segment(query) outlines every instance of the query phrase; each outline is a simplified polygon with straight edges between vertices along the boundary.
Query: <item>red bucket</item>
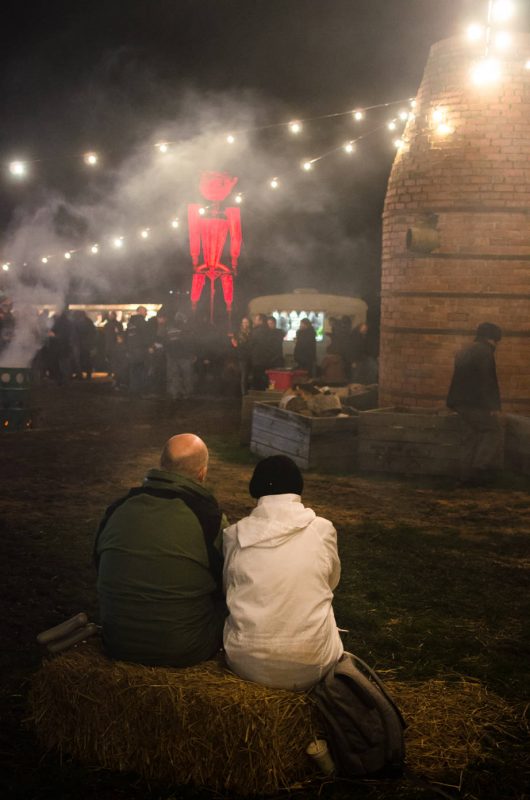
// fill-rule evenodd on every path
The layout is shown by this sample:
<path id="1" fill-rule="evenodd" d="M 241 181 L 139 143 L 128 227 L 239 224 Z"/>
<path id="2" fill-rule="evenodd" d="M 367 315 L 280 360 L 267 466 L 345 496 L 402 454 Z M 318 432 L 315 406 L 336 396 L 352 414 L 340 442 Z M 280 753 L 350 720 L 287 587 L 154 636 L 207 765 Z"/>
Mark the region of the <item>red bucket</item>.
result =
<path id="1" fill-rule="evenodd" d="M 285 391 L 292 387 L 293 383 L 304 382 L 308 379 L 308 372 L 304 370 L 275 369 L 277 370 L 266 370 L 266 373 L 269 379 L 269 388 L 275 389 L 277 391 Z"/>

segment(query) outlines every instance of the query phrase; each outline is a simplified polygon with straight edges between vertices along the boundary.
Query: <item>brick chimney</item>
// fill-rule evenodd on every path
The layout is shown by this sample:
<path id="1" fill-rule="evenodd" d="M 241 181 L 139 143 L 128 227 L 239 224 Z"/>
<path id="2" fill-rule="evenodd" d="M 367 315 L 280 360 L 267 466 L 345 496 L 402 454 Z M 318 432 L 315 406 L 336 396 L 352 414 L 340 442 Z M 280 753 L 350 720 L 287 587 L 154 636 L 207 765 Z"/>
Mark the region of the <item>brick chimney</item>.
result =
<path id="1" fill-rule="evenodd" d="M 415 118 L 409 120 L 390 175 L 383 216 L 382 306 L 381 325 L 380 405 L 441 406 L 445 403 L 455 351 L 472 340 L 476 326 L 485 320 L 502 326 L 503 338 L 497 349 L 497 366 L 504 410 L 530 414 L 530 71 L 524 67 L 530 55 L 530 35 L 515 35 L 512 48 L 499 59 L 500 80 L 476 86 L 471 79 L 472 67 L 482 55 L 460 37 L 443 41 L 433 45 L 414 107 Z"/>

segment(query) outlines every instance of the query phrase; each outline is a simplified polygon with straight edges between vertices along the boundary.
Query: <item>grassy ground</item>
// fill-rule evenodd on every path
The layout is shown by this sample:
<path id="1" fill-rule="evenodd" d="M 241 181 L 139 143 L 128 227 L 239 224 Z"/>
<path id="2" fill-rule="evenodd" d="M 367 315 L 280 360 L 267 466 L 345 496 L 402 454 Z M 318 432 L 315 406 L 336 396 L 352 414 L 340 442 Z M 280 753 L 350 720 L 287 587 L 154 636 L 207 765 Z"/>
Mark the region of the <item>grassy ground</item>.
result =
<path id="1" fill-rule="evenodd" d="M 0 667 L 2 680 L 0 746 L 2 796 L 24 800 L 78 798 L 82 800 L 198 798 L 212 797 L 204 790 L 150 786 L 135 776 L 84 768 L 42 753 L 24 722 L 26 682 L 41 657 L 34 635 L 82 609 L 97 617 L 93 570 L 90 558 L 93 531 L 104 506 L 140 480 L 145 470 L 154 464 L 166 436 L 189 429 L 205 437 L 213 452 L 210 476 L 212 486 L 231 520 L 245 514 L 253 506 L 246 489 L 255 459 L 237 444 L 238 407 L 230 401 L 185 402 L 176 417 L 169 419 L 157 400 L 133 401 L 112 394 L 106 385 L 41 388 L 37 400 L 42 409 L 36 430 L 2 436 L 2 474 L 0 592 L 2 604 Z M 529 687 L 530 553 L 530 495 L 523 481 L 506 479 L 501 487 L 488 491 L 456 489 L 446 482 L 408 481 L 311 473 L 306 476 L 305 502 L 337 525 L 343 573 L 335 604 L 338 626 L 348 629 L 344 645 L 383 671 L 391 669 L 401 682 L 439 678 L 457 681 L 462 676 L 478 680 L 522 714 Z M 501 738 L 495 730 L 483 744 L 481 759 L 457 776 L 449 771 L 441 782 L 451 786 L 428 786 L 409 780 L 395 784 L 339 783 L 300 790 L 298 796 L 318 798 L 427 798 L 439 796 L 439 790 L 466 798 L 528 798 L 528 742 L 523 726 L 514 726 Z"/>

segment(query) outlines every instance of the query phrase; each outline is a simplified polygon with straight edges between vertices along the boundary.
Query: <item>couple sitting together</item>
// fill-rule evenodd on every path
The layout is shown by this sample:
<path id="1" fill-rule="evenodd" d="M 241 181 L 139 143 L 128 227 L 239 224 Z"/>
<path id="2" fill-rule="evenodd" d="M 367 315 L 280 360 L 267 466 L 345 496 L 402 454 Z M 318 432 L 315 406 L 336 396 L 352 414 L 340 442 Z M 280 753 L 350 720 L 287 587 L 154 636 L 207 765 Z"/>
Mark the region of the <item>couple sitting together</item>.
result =
<path id="1" fill-rule="evenodd" d="M 258 462 L 248 488 L 258 503 L 249 516 L 229 527 L 214 497 L 204 487 L 208 464 L 208 451 L 203 441 L 190 433 L 171 437 L 162 451 L 160 469 L 150 469 L 141 487 L 135 488 L 108 508 L 98 530 L 95 546 L 98 591 L 105 649 L 111 658 L 151 665 L 186 667 L 211 658 L 223 647 L 228 665 L 239 677 L 273 688 L 307 690 L 317 683 L 342 656 L 343 648 L 332 609 L 333 592 L 341 574 L 334 526 L 301 503 L 303 478 L 296 464 L 285 456 L 274 456 Z"/>

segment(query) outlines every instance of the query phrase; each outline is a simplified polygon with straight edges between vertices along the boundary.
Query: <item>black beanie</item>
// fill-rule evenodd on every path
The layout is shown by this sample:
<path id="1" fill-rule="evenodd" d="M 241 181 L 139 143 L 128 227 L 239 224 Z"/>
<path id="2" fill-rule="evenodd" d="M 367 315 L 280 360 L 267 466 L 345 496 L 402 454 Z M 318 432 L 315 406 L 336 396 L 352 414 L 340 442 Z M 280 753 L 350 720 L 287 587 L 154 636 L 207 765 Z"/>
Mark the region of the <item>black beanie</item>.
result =
<path id="1" fill-rule="evenodd" d="M 488 322 L 484 322 L 479 324 L 476 331 L 476 338 L 489 339 L 498 342 L 502 339 L 502 332 L 500 327 L 493 323 Z"/>
<path id="2" fill-rule="evenodd" d="M 257 464 L 249 485 L 249 492 L 253 498 L 258 499 L 264 496 L 290 493 L 300 495 L 303 490 L 303 477 L 299 468 L 293 460 L 286 456 L 276 455 L 264 459 Z"/>

